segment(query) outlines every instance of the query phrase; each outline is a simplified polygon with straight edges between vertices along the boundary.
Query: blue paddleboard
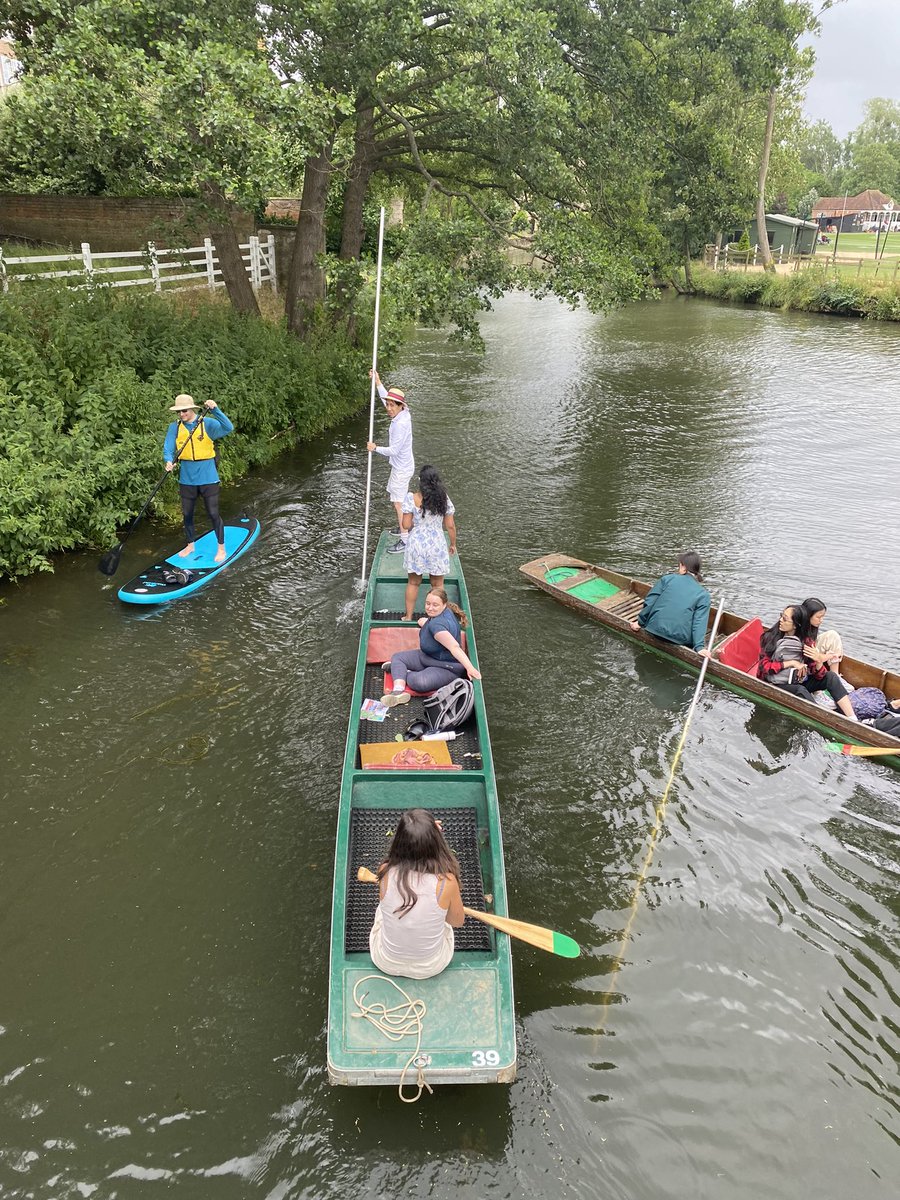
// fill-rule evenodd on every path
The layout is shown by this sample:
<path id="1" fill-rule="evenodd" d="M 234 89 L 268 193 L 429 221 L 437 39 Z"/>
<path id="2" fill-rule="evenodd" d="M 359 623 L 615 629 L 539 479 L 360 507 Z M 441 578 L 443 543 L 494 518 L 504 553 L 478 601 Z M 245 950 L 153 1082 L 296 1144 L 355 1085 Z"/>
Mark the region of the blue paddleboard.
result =
<path id="1" fill-rule="evenodd" d="M 210 531 L 196 541 L 194 553 L 184 558 L 177 552 L 158 562 L 122 586 L 117 593 L 120 600 L 135 604 L 153 604 L 171 601 L 189 595 L 208 583 L 241 556 L 258 537 L 260 529 L 259 523 L 253 516 L 224 521 L 226 559 L 216 564 L 214 557 L 218 547 L 214 531 Z M 175 567 L 191 572 L 191 578 L 186 582 L 166 582 L 163 577 Z"/>

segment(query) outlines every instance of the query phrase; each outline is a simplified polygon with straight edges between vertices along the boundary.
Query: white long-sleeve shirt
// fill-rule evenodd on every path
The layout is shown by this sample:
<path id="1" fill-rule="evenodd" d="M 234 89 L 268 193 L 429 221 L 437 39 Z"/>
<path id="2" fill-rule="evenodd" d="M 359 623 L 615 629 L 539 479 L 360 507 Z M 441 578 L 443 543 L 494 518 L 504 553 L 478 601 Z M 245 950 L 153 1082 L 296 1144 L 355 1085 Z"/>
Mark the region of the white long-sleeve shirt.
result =
<path id="1" fill-rule="evenodd" d="M 404 405 L 391 420 L 389 428 L 389 443 L 388 447 L 376 446 L 376 453 L 387 457 L 392 470 L 401 475 L 412 476 L 415 470 L 413 452 L 411 416 Z M 384 401 L 388 394 L 383 385 L 378 384 L 379 397 Z"/>

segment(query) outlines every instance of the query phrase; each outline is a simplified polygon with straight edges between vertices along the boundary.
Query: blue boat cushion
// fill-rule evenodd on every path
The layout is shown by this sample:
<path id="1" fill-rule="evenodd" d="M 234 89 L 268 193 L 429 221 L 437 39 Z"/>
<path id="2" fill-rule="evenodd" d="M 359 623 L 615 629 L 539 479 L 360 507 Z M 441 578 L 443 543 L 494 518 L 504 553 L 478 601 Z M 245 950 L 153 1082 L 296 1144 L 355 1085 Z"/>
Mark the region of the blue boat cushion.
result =
<path id="1" fill-rule="evenodd" d="M 392 832 L 403 814 L 404 809 L 354 809 L 351 815 L 345 933 L 345 953 L 368 953 L 368 940 L 378 901 L 378 890 L 375 885 L 357 882 L 356 873 L 359 866 L 365 866 L 374 871 L 386 857 Z M 481 865 L 479 838 L 474 807 L 433 808 L 434 816 L 441 820 L 445 836 L 461 863 L 463 905 L 477 911 L 486 911 Z M 469 918 L 463 926 L 454 930 L 456 951 L 492 951 L 492 937 L 489 927 Z"/>

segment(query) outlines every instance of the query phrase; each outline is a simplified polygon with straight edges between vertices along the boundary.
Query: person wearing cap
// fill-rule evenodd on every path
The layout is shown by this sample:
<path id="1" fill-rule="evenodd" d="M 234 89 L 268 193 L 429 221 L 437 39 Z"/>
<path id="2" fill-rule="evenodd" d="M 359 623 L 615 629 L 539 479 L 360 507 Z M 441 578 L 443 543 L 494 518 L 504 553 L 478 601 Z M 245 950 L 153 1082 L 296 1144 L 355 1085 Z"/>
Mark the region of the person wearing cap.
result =
<path id="1" fill-rule="evenodd" d="M 410 489 L 410 483 L 415 470 L 413 455 L 411 418 L 404 392 L 398 388 L 384 389 L 378 371 L 370 372 L 370 377 L 374 378 L 377 390 L 391 419 L 388 446 L 382 447 L 372 442 L 367 442 L 367 450 L 387 457 L 391 470 L 387 486 L 387 490 L 397 516 L 398 541 L 388 548 L 389 553 L 403 553 L 410 533 L 403 529 L 402 518 L 403 503 Z"/>
<path id="2" fill-rule="evenodd" d="M 219 510 L 219 478 L 216 462 L 215 441 L 234 431 L 234 425 L 212 399 L 204 404 L 208 412 L 198 419 L 199 407 L 189 394 L 179 394 L 170 409 L 178 418 L 170 424 L 165 437 L 163 452 L 166 470 L 172 472 L 177 460 L 180 466 L 179 477 L 182 511 L 187 543 L 179 556 L 186 557 L 195 552 L 194 512 L 198 496 L 202 497 L 218 543 L 214 561 L 221 562 L 226 558 L 224 526 Z"/>

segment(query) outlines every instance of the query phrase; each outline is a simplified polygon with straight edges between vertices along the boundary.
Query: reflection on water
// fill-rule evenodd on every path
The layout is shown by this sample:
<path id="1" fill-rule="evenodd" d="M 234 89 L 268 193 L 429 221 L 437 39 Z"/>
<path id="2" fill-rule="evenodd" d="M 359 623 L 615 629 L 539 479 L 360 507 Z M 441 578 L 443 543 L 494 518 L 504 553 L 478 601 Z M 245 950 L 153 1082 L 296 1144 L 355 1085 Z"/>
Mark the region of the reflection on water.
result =
<path id="1" fill-rule="evenodd" d="M 132 1197 L 163 1188 L 180 1197 L 574 1196 L 638 1199 L 893 1195 L 900 1162 L 899 775 L 878 762 L 827 755 L 820 736 L 709 684 L 695 716 L 618 972 L 615 959 L 694 681 L 688 673 L 608 634 L 524 584 L 515 567 L 557 549 L 651 579 L 689 545 L 703 553 L 710 585 L 731 609 L 770 618 L 786 600 L 821 593 L 851 653 L 896 666 L 898 566 L 884 552 L 900 508 L 892 477 L 900 446 L 893 406 L 900 334 L 890 327 L 675 301 L 638 306 L 605 319 L 512 297 L 484 321 L 485 357 L 421 332 L 394 378 L 412 398 L 418 461 L 438 464 L 454 499 L 483 665 L 506 840 L 511 912 L 576 936 L 586 952 L 573 962 L 514 947 L 521 1072 L 512 1088 L 446 1089 L 401 1112 L 393 1090 L 329 1089 L 323 1068 L 327 945 L 335 815 L 359 618 L 366 416 L 230 491 L 228 508 L 250 507 L 263 523 L 259 544 L 218 586 L 171 608 L 145 612 L 119 605 L 90 557 L 64 559 L 56 574 L 9 590 L 3 616 L 4 832 L 0 860 L 0 1193 L 15 1197 Z M 169 545 L 171 531 L 144 527 L 128 544 L 131 565 Z M 391 516 L 376 463 L 372 527 Z"/>

